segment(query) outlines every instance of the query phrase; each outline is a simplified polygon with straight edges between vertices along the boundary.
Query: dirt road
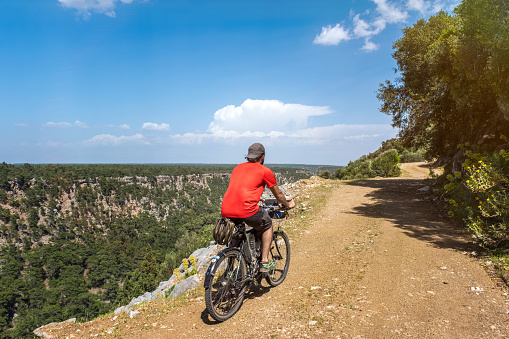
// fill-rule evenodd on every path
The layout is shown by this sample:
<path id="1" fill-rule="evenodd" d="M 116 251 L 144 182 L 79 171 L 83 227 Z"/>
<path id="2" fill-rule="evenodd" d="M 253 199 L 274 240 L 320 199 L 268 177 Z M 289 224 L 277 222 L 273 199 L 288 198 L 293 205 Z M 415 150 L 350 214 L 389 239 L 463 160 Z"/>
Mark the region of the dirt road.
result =
<path id="1" fill-rule="evenodd" d="M 328 187 L 327 198 L 321 206 L 313 208 L 285 226 L 289 233 L 293 232 L 291 266 L 286 281 L 279 287 L 253 289 L 240 310 L 233 318 L 223 323 L 216 323 L 208 316 L 203 299 L 199 294 L 189 301 L 178 301 L 182 306 L 168 307 L 168 301 L 154 301 L 132 319 L 127 316 L 109 316 L 89 323 L 59 325 L 47 333 L 55 337 L 74 337 L 119 336 L 131 338 L 206 338 L 210 337 L 275 338 L 398 338 L 402 337 L 423 338 L 496 338 L 509 336 L 509 302 L 506 290 L 484 270 L 480 261 L 470 253 L 475 250 L 465 236 L 448 223 L 425 198 L 425 192 L 419 191 L 429 171 L 417 163 L 404 166 L 405 176 L 395 179 L 378 179 L 348 182 L 324 181 Z"/>

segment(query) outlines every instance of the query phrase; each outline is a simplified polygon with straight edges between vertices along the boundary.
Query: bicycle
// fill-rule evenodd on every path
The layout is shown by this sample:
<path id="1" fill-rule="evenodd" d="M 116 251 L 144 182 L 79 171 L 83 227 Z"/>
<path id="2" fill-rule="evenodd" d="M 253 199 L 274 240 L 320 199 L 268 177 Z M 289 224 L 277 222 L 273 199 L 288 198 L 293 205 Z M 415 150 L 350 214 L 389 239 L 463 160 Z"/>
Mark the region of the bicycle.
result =
<path id="1" fill-rule="evenodd" d="M 232 239 L 226 248 L 221 251 L 213 259 L 207 270 L 204 283 L 206 308 L 213 319 L 220 322 L 224 321 L 232 317 L 240 308 L 244 299 L 244 295 L 250 286 L 256 282 L 260 284 L 263 277 L 271 287 L 275 287 L 281 284 L 286 277 L 290 262 L 290 244 L 288 236 L 279 227 L 274 232 L 268 259 L 276 262 L 276 267 L 265 274 L 259 272 L 259 262 L 261 258 L 260 246 L 262 241 L 255 236 L 254 228 L 248 229 L 244 222 L 236 223 Z M 276 199 L 266 200 L 263 207 L 268 211 L 271 218 L 276 219 L 287 217 L 287 209 L 278 206 Z"/>

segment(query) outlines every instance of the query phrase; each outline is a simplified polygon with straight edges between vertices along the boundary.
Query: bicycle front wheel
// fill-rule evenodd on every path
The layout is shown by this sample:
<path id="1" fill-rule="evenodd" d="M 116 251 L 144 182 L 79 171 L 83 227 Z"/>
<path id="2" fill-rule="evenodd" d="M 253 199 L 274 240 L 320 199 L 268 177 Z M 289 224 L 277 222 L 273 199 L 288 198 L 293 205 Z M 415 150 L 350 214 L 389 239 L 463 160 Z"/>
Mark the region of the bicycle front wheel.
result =
<path id="1" fill-rule="evenodd" d="M 205 301 L 207 310 L 213 319 L 221 322 L 230 318 L 238 311 L 242 304 L 246 287 L 245 281 L 247 274 L 246 263 L 241 253 L 238 249 L 230 249 L 225 252 L 220 253 L 218 258 L 216 257 L 207 270 L 205 282 Z"/>
<path id="2" fill-rule="evenodd" d="M 277 286 L 281 284 L 286 277 L 289 268 L 290 262 L 290 243 L 288 237 L 283 231 L 279 230 L 274 232 L 273 239 L 270 250 L 269 255 L 269 260 L 272 260 L 276 262 L 276 268 L 269 271 L 266 277 L 266 282 L 272 286 Z"/>

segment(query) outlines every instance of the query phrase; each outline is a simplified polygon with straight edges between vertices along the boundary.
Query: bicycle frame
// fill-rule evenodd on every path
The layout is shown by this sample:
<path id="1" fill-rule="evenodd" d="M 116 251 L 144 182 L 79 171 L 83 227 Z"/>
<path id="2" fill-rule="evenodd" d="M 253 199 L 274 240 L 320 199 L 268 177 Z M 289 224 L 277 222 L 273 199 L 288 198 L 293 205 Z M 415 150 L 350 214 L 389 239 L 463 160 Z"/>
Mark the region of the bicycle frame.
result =
<path id="1" fill-rule="evenodd" d="M 247 278 L 239 282 L 240 284 L 245 285 L 253 282 L 257 273 L 258 263 L 258 259 L 252 259 L 252 255 L 251 250 L 249 246 L 247 235 L 255 233 L 253 229 L 247 230 L 244 221 L 235 225 L 235 231 L 233 235 L 232 241 L 228 245 L 228 247 L 224 249 L 213 258 L 211 263 L 208 268 L 205 276 L 205 280 L 204 284 L 207 285 L 213 277 L 211 273 L 214 271 L 216 262 L 222 254 L 237 248 L 247 264 Z M 239 241 L 236 245 L 232 245 L 235 241 Z"/>
<path id="2" fill-rule="evenodd" d="M 256 238 L 254 229 L 250 228 L 241 220 L 233 220 L 235 224 L 234 233 L 227 247 L 217 254 L 212 260 L 206 272 L 204 285 L 205 289 L 205 303 L 208 310 L 213 319 L 222 322 L 233 316 L 241 307 L 245 292 L 251 285 L 256 283 L 260 284 L 263 277 L 271 287 L 276 287 L 283 282 L 287 274 L 290 261 L 290 243 L 287 235 L 278 227 L 274 232 L 270 247 L 269 255 L 275 265 L 269 272 L 261 274 L 258 269 L 262 254 L 258 252 L 258 244 L 261 248 L 261 240 Z M 280 212 L 287 212 L 277 206 L 267 205 L 263 206 L 273 219 L 281 219 Z"/>

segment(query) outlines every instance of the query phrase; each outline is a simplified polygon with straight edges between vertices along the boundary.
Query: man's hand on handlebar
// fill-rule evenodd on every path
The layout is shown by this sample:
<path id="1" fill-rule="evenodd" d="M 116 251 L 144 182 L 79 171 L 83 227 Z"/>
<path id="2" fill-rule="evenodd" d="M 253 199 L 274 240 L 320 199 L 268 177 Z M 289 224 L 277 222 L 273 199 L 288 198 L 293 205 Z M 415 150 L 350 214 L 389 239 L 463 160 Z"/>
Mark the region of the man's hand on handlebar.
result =
<path id="1" fill-rule="evenodd" d="M 292 200 L 287 200 L 286 198 L 277 185 L 272 186 L 274 187 L 270 187 L 270 189 L 272 193 L 278 202 L 286 208 L 289 209 L 295 207 L 295 202 Z"/>
<path id="2" fill-rule="evenodd" d="M 295 207 L 295 203 L 293 199 L 289 199 L 291 200 L 287 200 L 288 207 L 287 205 L 286 207 L 287 209 L 291 209 Z"/>

